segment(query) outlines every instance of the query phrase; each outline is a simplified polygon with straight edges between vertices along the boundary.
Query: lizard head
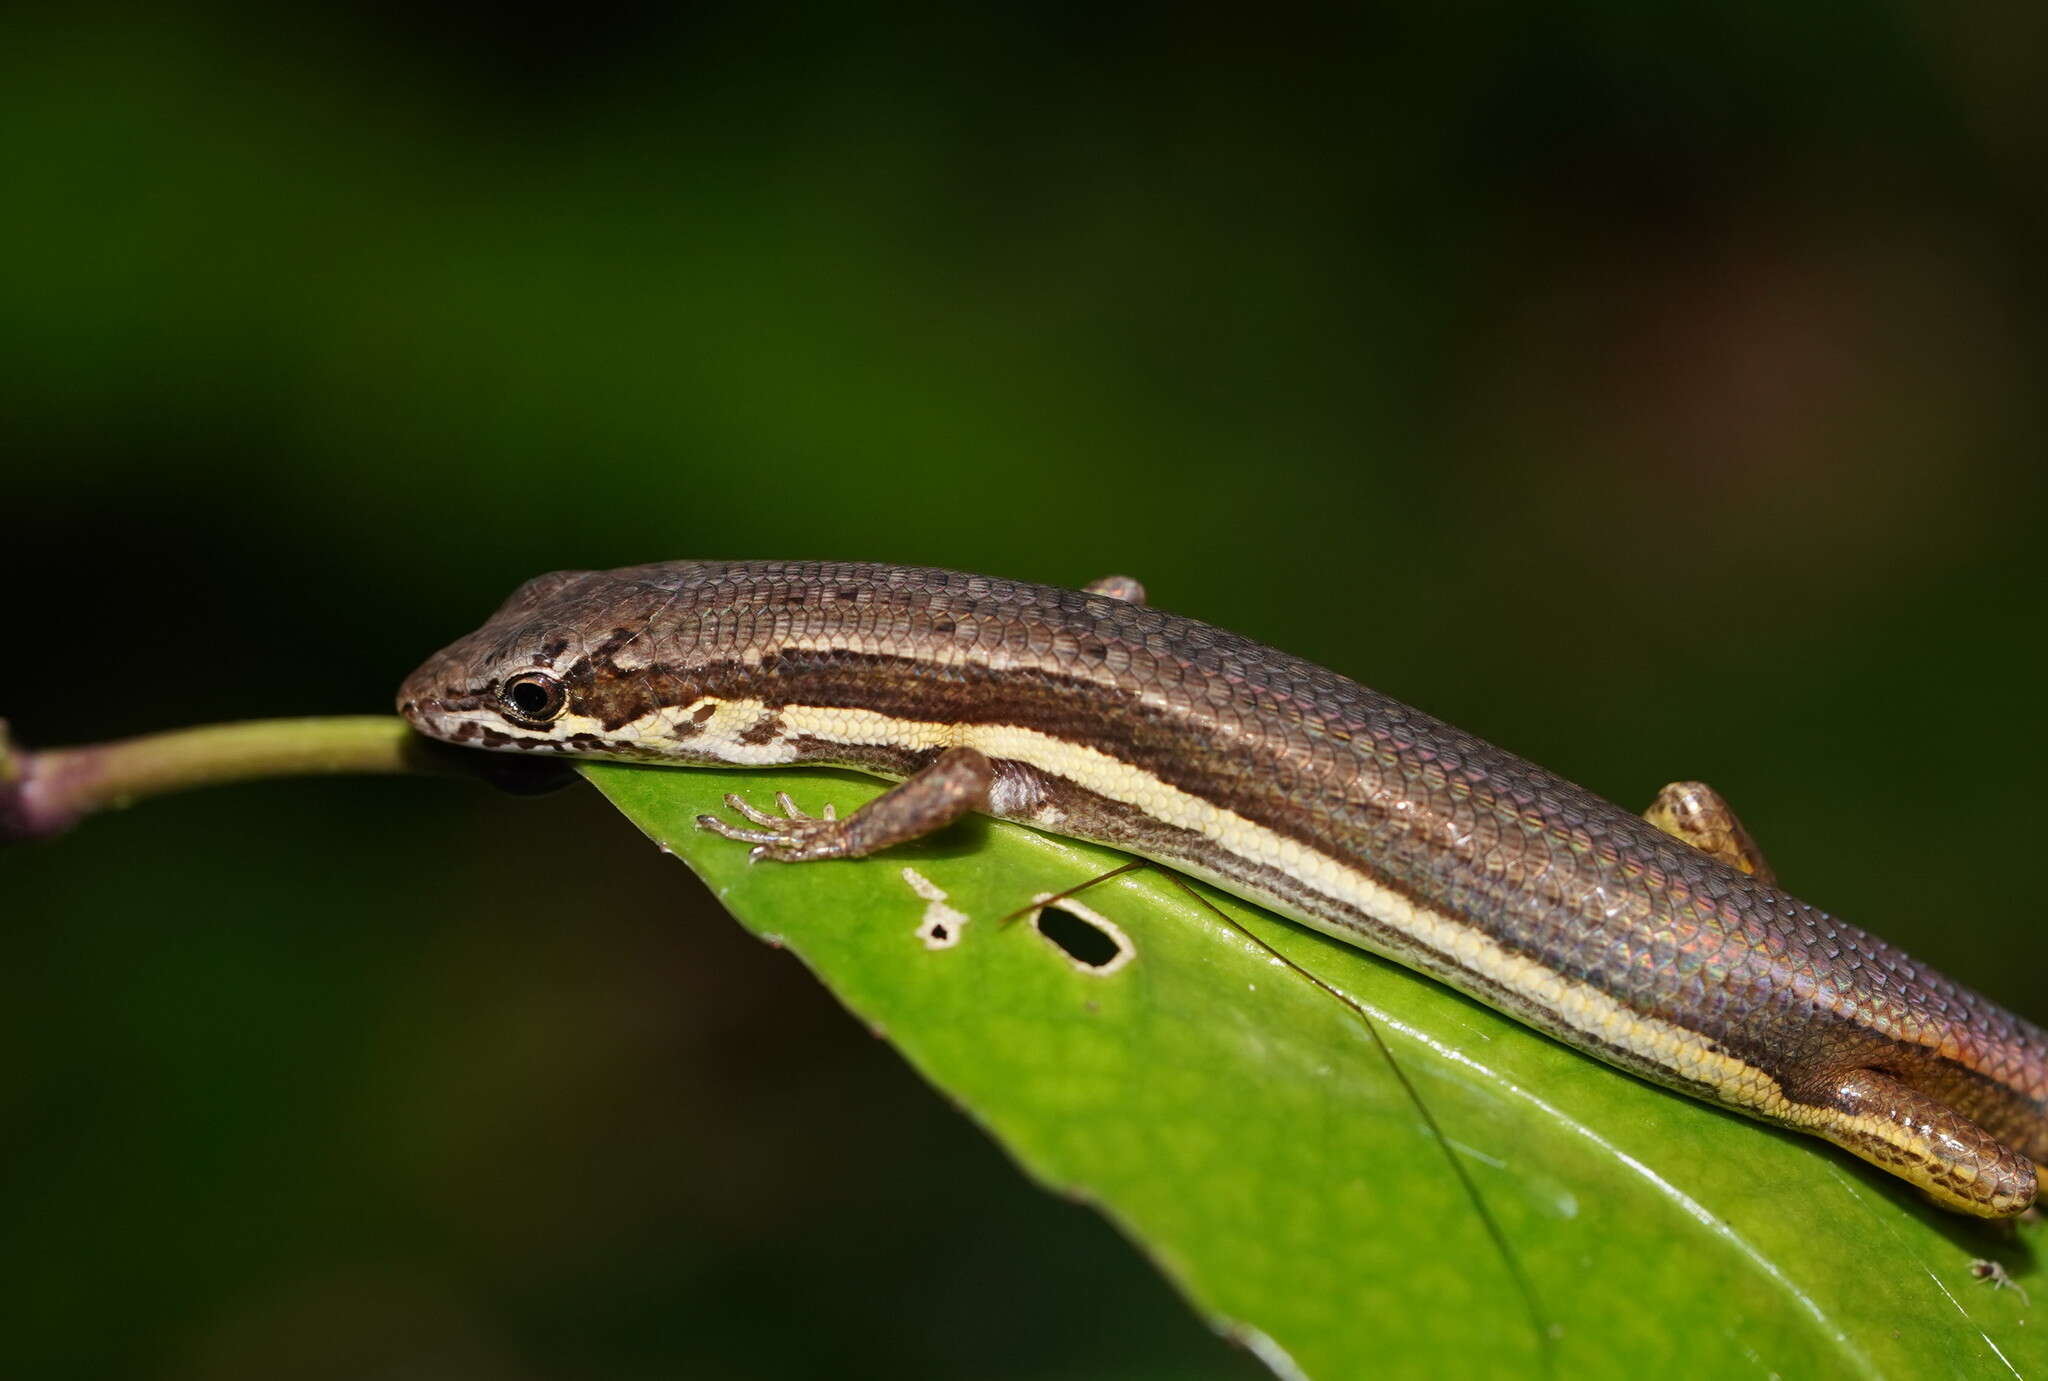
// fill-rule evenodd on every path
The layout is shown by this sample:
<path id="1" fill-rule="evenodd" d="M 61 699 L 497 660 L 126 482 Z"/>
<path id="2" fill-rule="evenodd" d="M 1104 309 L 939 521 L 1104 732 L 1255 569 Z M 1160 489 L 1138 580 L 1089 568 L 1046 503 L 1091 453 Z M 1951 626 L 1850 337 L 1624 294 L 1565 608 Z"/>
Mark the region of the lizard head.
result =
<path id="1" fill-rule="evenodd" d="M 422 734 L 450 742 L 504 751 L 527 750 L 602 755 L 599 683 L 586 642 L 587 623 L 605 576 L 597 572 L 563 570 L 526 581 L 479 629 L 436 653 L 407 678 L 398 693 L 398 711 Z"/>

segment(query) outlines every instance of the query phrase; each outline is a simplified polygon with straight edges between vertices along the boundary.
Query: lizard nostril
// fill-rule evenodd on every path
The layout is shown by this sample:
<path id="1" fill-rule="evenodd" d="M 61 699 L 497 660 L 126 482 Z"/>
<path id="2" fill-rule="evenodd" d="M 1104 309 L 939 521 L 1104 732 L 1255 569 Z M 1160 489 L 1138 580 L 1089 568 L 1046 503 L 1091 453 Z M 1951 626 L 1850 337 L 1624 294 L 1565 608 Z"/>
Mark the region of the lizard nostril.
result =
<path id="1" fill-rule="evenodd" d="M 444 708 L 444 702 L 438 697 L 423 694 L 406 696 L 399 701 L 398 711 L 401 716 L 417 724 Z"/>

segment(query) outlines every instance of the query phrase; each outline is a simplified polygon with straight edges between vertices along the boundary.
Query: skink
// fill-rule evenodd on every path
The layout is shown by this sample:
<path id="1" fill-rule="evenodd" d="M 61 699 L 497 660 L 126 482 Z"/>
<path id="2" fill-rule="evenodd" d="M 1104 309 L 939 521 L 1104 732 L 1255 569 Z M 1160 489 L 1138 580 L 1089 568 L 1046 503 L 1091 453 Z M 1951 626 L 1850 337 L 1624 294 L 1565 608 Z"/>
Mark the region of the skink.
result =
<path id="1" fill-rule="evenodd" d="M 746 823 L 702 822 L 781 862 L 862 856 L 940 828 L 972 810 L 1116 847 L 1197 876 L 1293 919 L 1429 974 L 1589 1054 L 1671 1088 L 1822 1137 L 1910 1182 L 1944 1207 L 1989 1218 L 2018 1214 L 2035 1200 L 2035 1162 L 2048 1155 L 2048 1035 L 1888 944 L 1779 890 L 1732 812 L 1697 783 L 1667 788 L 1646 820 L 1482 740 L 1323 668 L 1190 618 L 1147 607 L 1136 583 L 1116 577 L 1078 591 L 940 570 L 870 563 L 682 562 L 544 575 L 519 588 L 484 626 L 427 661 L 401 688 L 399 710 L 426 735 L 488 749 L 696 765 L 834 764 L 901 782 L 844 819 L 776 815 L 734 800 Z"/>

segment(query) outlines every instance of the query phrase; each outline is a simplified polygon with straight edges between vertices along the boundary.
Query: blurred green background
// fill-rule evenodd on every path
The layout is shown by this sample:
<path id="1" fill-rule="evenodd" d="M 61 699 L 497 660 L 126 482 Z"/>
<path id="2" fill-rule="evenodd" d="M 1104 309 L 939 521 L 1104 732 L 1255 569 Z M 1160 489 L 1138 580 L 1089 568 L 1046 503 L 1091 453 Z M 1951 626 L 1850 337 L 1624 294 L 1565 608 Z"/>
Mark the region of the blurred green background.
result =
<path id="1" fill-rule="evenodd" d="M 1274 14 L 1233 7 L 973 12 L 911 23 L 867 11 L 563 7 L 540 25 L 488 10 L 29 7 L 0 20 L 0 562 L 10 620 L 0 712 L 39 745 L 240 716 L 383 710 L 402 674 L 536 571 L 690 556 L 839 556 L 936 563 L 1073 585 L 1114 570 L 1141 576 L 1159 604 L 1243 630 L 1356 675 L 1632 804 L 1672 777 L 1705 776 L 1732 796 L 1792 886 L 2040 1019 L 2048 1016 L 2039 887 L 2043 725 L 2044 11 L 1984 3 L 1645 5 L 1593 1 Z M 1 1373 L 30 1377 L 1241 1377 L 1256 1374 L 1089 1211 L 1042 1195 L 786 958 L 744 939 L 686 876 L 583 790 L 522 802 L 435 781 L 284 782 L 156 802 L 0 860 Z"/>

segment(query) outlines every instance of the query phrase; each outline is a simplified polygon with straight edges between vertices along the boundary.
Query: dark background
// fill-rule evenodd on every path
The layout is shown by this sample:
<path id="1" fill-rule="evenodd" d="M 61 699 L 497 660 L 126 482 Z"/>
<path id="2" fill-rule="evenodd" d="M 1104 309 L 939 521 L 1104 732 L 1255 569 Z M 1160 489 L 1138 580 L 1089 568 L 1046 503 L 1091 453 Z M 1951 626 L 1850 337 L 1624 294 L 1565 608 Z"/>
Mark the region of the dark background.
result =
<path id="1" fill-rule="evenodd" d="M 0 567 L 8 613 L 0 712 L 39 745 L 243 716 L 381 710 L 405 671 L 536 571 L 690 556 L 839 556 L 937 563 L 1068 584 L 1126 570 L 1173 607 L 1325 661 L 1634 804 L 1671 777 L 1706 776 L 1733 797 L 1793 888 L 2043 1018 L 2041 727 L 2045 11 L 1984 3 L 1642 5 L 1622 2 L 1389 7 L 1336 24 L 1306 11 L 1041 9 L 909 24 L 866 12 L 563 8 L 539 26 L 492 12 L 28 9 L 0 24 Z M 744 939 L 685 875 L 582 789 L 530 803 L 423 779 L 289 782 L 158 801 L 0 860 L 0 1369 L 11 1375 L 574 1377 L 1143 1377 L 1251 1375 L 1091 1213 L 1042 1195 L 786 958 Z"/>

